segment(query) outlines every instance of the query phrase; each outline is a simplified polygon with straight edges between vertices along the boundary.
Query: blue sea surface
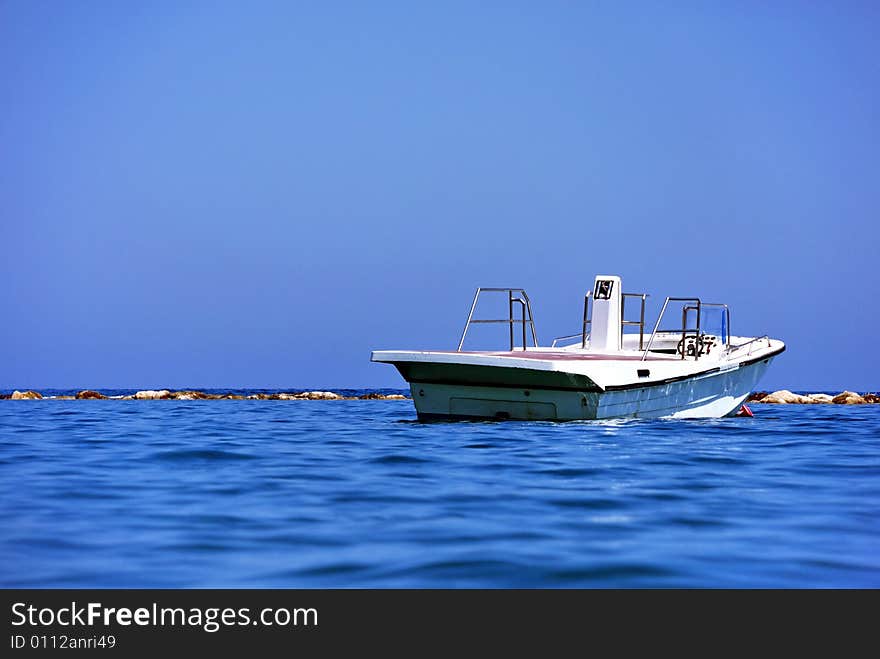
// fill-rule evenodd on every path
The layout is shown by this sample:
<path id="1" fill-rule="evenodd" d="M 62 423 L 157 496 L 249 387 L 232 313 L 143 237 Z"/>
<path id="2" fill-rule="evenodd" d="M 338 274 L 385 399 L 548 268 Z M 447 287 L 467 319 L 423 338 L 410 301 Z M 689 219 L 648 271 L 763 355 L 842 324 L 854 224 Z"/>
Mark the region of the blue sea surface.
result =
<path id="1" fill-rule="evenodd" d="M 880 587 L 880 405 L 754 405 L 755 418 L 581 422 L 417 422 L 411 401 L 109 401 L 0 401 L 0 587 Z"/>

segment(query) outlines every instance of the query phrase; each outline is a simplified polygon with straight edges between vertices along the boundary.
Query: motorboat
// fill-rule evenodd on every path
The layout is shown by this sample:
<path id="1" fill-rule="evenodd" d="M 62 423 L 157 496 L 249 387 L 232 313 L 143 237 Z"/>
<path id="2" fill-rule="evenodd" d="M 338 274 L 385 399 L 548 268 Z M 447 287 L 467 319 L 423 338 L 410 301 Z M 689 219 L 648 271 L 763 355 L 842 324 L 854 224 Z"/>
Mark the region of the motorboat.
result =
<path id="1" fill-rule="evenodd" d="M 724 304 L 705 302 L 696 297 L 666 297 L 652 330 L 645 332 L 646 293 L 623 293 L 620 276 L 599 275 L 583 301 L 582 325 L 578 333 L 554 339 L 549 346 L 539 346 L 530 298 L 522 288 L 477 288 L 457 350 L 374 350 L 370 360 L 394 365 L 409 385 L 419 420 L 462 419 L 569 420 L 623 418 L 715 418 L 736 415 L 774 358 L 785 350 L 784 342 L 767 336 L 747 337 L 731 335 L 730 308 Z M 485 323 L 506 326 L 506 350 L 464 350 L 465 344 L 474 327 Z M 501 296 L 501 311 L 491 318 L 474 317 L 486 296 Z M 627 319 L 627 300 L 631 317 Z"/>

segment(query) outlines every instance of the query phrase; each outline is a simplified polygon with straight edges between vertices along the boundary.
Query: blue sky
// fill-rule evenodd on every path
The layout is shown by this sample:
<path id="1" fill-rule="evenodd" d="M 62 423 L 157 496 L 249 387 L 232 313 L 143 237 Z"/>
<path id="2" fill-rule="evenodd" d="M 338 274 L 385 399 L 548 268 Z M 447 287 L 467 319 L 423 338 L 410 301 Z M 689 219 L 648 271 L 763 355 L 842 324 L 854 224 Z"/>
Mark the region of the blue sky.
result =
<path id="1" fill-rule="evenodd" d="M 872 3 L 593 3 L 81 2 L 17 1 L 0 3 L 0 278 L 0 387 L 217 386 L 314 387 L 403 386 L 393 368 L 368 362 L 371 348 L 454 348 L 475 286 L 524 286 L 532 297 L 540 339 L 576 331 L 582 296 L 597 272 L 621 274 L 626 290 L 650 292 L 652 316 L 665 295 L 697 295 L 731 304 L 734 333 L 772 334 L 790 347 L 762 381 L 768 388 L 877 390 L 877 356 L 871 338 L 879 325 L 876 295 L 880 194 L 880 5 Z"/>

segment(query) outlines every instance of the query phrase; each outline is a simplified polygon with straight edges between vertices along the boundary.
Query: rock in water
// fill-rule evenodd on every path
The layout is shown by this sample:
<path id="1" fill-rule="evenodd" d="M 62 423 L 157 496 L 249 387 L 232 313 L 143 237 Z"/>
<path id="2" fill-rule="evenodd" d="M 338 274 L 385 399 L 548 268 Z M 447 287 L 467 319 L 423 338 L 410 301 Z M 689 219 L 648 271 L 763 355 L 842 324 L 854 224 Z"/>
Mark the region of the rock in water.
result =
<path id="1" fill-rule="evenodd" d="M 107 399 L 107 396 L 93 390 L 84 390 L 77 393 L 75 397 L 77 399 Z"/>
<path id="2" fill-rule="evenodd" d="M 746 402 L 760 402 L 767 396 L 769 392 L 763 391 L 759 391 L 757 392 L 753 392 L 747 397 Z"/>
<path id="3" fill-rule="evenodd" d="M 178 400 L 193 400 L 216 399 L 223 397 L 215 394 L 208 394 L 200 391 L 188 390 L 170 392 L 170 398 Z"/>
<path id="4" fill-rule="evenodd" d="M 773 404 L 802 404 L 812 402 L 808 397 L 799 395 L 787 390 L 781 390 L 769 394 L 762 398 L 759 402 Z"/>
<path id="5" fill-rule="evenodd" d="M 142 391 L 138 391 L 134 396 L 136 399 L 143 400 L 168 399 L 171 395 L 169 390 L 146 390 Z"/>
<path id="6" fill-rule="evenodd" d="M 877 394 L 871 393 L 867 393 L 862 397 L 865 403 L 880 403 L 880 398 Z"/>
<path id="7" fill-rule="evenodd" d="M 341 396 L 333 392 L 325 391 L 305 391 L 294 394 L 286 393 L 281 393 L 274 396 L 275 399 L 282 400 L 338 400 L 344 398 Z"/>
<path id="8" fill-rule="evenodd" d="M 845 391 L 833 397 L 832 402 L 835 404 L 845 404 L 849 405 L 854 404 L 865 404 L 866 402 L 864 398 L 855 392 Z"/>
<path id="9" fill-rule="evenodd" d="M 43 399 L 42 395 L 38 392 L 30 390 L 22 392 L 15 390 L 11 396 L 11 400 L 32 399 Z"/>
<path id="10" fill-rule="evenodd" d="M 809 400 L 810 403 L 817 404 L 828 404 L 832 403 L 833 399 L 830 395 L 822 393 L 814 393 L 806 396 Z"/>
<path id="11" fill-rule="evenodd" d="M 333 392 L 323 391 L 311 391 L 309 392 L 304 392 L 304 397 L 310 400 L 337 400 L 343 397 Z"/>
<path id="12" fill-rule="evenodd" d="M 356 397 L 360 400 L 404 400 L 408 398 L 405 395 L 395 394 L 370 393 Z"/>

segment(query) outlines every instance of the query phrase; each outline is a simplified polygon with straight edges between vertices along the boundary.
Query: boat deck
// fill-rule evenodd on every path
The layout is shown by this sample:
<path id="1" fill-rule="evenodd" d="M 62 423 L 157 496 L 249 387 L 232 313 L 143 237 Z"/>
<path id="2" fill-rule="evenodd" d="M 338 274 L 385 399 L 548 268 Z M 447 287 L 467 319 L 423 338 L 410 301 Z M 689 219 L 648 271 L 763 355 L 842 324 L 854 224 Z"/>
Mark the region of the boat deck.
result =
<path id="1" fill-rule="evenodd" d="M 643 361 L 642 355 L 609 354 L 582 352 L 560 351 L 529 351 L 516 350 L 514 351 L 426 351 L 430 353 L 501 357 L 507 357 L 521 359 L 573 361 Z M 648 356 L 644 361 L 681 361 L 680 356 L 661 356 Z"/>

